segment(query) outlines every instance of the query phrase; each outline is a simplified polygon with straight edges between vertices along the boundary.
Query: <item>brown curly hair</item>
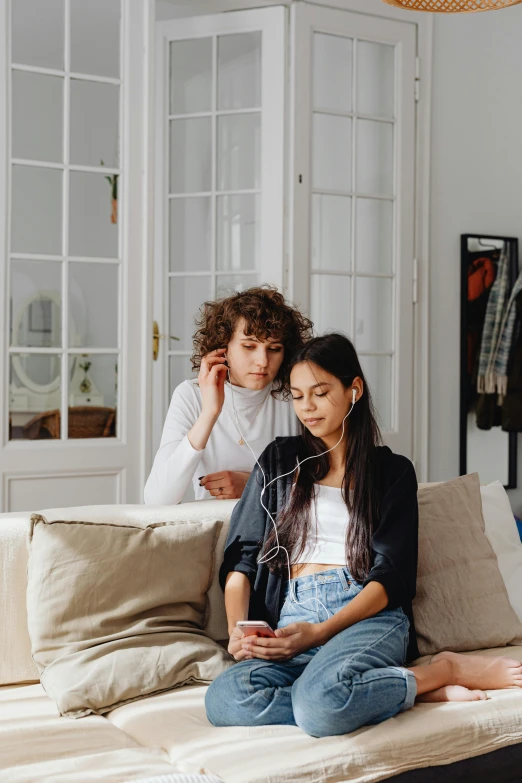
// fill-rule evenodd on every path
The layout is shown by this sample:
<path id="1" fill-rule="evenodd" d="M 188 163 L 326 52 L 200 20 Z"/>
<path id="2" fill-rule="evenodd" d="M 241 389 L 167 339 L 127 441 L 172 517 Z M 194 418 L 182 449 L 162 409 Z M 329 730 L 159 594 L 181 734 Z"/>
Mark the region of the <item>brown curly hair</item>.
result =
<path id="1" fill-rule="evenodd" d="M 245 320 L 244 334 L 264 340 L 269 339 L 279 341 L 284 345 L 284 359 L 274 381 L 273 392 L 281 392 L 287 372 L 287 368 L 292 356 L 312 335 L 313 323 L 295 307 L 287 303 L 275 286 L 264 285 L 251 288 L 214 301 L 205 302 L 200 308 L 196 321 L 197 330 L 193 337 L 193 354 L 191 358 L 193 370 L 199 370 L 202 358 L 210 352 L 228 345 L 241 318 Z"/>

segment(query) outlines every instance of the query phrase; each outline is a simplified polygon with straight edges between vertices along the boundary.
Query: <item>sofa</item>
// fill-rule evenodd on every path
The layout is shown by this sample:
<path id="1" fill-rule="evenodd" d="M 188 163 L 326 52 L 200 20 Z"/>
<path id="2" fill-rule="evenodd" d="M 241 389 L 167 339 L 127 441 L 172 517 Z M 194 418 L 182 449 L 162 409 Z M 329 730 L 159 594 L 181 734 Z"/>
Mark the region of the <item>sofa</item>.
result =
<path id="1" fill-rule="evenodd" d="M 522 780 L 522 689 L 515 688 L 489 692 L 487 702 L 422 704 L 381 724 L 360 729 L 350 735 L 319 739 L 311 738 L 295 727 L 270 726 L 259 728 L 213 728 L 207 720 L 204 707 L 205 685 L 183 686 L 134 700 L 102 715 L 94 714 L 76 720 L 61 716 L 54 701 L 44 692 L 32 655 L 27 623 L 26 596 L 30 513 L 0 514 L 0 623 L 0 783 L 75 783 L 140 781 L 189 781 L 218 779 L 228 783 L 366 783 L 391 779 L 396 783 L 429 783 L 437 780 L 509 783 Z M 234 501 L 203 501 L 170 507 L 119 506 L 60 509 L 60 515 L 69 519 L 88 519 L 94 523 L 112 518 L 161 522 L 181 519 L 189 523 L 211 519 L 224 521 L 214 553 L 214 572 L 208 596 L 209 609 L 205 632 L 218 642 L 227 638 L 223 596 L 216 579 Z M 486 650 L 486 654 L 522 658 L 522 645 Z M 50 519 L 56 511 L 41 512 Z"/>

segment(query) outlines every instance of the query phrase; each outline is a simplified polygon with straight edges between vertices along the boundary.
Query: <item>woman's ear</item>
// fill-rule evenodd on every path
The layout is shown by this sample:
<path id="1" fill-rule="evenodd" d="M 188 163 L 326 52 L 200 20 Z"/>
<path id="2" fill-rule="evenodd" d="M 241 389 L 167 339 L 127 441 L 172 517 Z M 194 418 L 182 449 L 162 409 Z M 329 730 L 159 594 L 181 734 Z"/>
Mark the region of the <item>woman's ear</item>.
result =
<path id="1" fill-rule="evenodd" d="M 361 378 L 358 376 L 353 379 L 352 385 L 352 403 L 355 404 L 355 402 L 359 401 L 363 395 L 364 391 L 364 384 Z M 354 397 L 354 391 L 355 393 L 355 400 Z"/>

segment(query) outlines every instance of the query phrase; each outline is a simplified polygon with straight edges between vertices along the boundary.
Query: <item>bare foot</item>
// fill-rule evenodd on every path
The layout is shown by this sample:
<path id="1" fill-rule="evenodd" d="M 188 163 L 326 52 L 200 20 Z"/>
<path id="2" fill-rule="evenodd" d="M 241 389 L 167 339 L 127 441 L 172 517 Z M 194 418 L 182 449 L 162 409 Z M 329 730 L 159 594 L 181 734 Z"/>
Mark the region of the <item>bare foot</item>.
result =
<path id="1" fill-rule="evenodd" d="M 449 685 L 423 694 L 417 697 L 416 701 L 421 702 L 462 702 L 482 700 L 486 700 L 487 696 L 484 691 L 478 690 L 471 690 L 465 687 L 458 685 Z"/>
<path id="2" fill-rule="evenodd" d="M 452 683 L 471 689 L 502 689 L 517 686 L 522 688 L 522 661 L 503 657 L 490 657 L 482 655 L 466 655 L 445 651 L 434 656 L 430 662 L 430 665 L 442 660 L 449 660 L 453 666 Z"/>

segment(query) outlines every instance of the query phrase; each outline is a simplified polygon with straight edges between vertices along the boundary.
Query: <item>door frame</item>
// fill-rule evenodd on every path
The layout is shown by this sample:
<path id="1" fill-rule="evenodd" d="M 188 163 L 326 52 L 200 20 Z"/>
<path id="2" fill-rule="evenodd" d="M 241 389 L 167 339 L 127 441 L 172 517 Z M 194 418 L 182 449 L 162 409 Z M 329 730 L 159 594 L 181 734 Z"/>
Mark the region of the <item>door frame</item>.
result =
<path id="1" fill-rule="evenodd" d="M 148 337 L 142 328 L 148 316 L 147 304 L 150 275 L 150 217 L 154 206 L 148 202 L 147 184 L 151 179 L 148 137 L 150 126 L 144 119 L 152 98 L 153 77 L 149 70 L 154 49 L 149 30 L 154 28 L 155 0 L 122 0 L 123 47 L 121 61 L 124 66 L 121 71 L 123 107 L 120 135 L 122 139 L 122 180 L 120 212 L 123 222 L 123 235 L 120 249 L 121 265 L 121 311 L 118 321 L 126 327 L 120 330 L 120 383 L 126 387 L 118 396 L 120 425 L 116 439 L 91 439 L 34 441 L 9 441 L 7 432 L 9 389 L 5 371 L 8 366 L 9 325 L 7 312 L 0 319 L 0 358 L 4 370 L 0 391 L 0 511 L 7 510 L 11 481 L 26 480 L 29 492 L 31 478 L 68 479 L 113 476 L 115 502 L 140 502 L 148 466 L 146 439 L 149 432 L 150 387 L 147 360 Z M 0 58 L 0 228 L 3 232 L 3 241 L 0 247 L 0 290 L 5 299 L 8 274 L 9 171 L 7 167 L 10 135 L 9 93 L 10 67 L 10 0 L 0 0 L 0 40 L 5 41 L 4 56 Z M 96 455 L 96 448 L 103 449 L 103 456 Z"/>
<path id="2" fill-rule="evenodd" d="M 155 242 L 154 230 L 155 216 L 155 158 L 156 152 L 155 137 L 156 127 L 155 110 L 156 92 L 155 54 L 156 28 L 155 0 L 146 0 L 143 14 L 144 28 L 144 38 L 147 47 L 143 75 L 144 99 L 147 121 L 144 125 L 143 166 L 146 198 L 142 253 L 143 257 L 141 285 L 141 299 L 140 306 L 142 314 L 140 325 L 140 346 L 143 362 L 140 389 L 141 398 L 142 446 L 140 456 L 140 473 L 142 491 L 151 469 L 153 432 L 152 433 L 153 397 L 153 361 L 152 357 L 154 297 L 154 264 Z"/>

